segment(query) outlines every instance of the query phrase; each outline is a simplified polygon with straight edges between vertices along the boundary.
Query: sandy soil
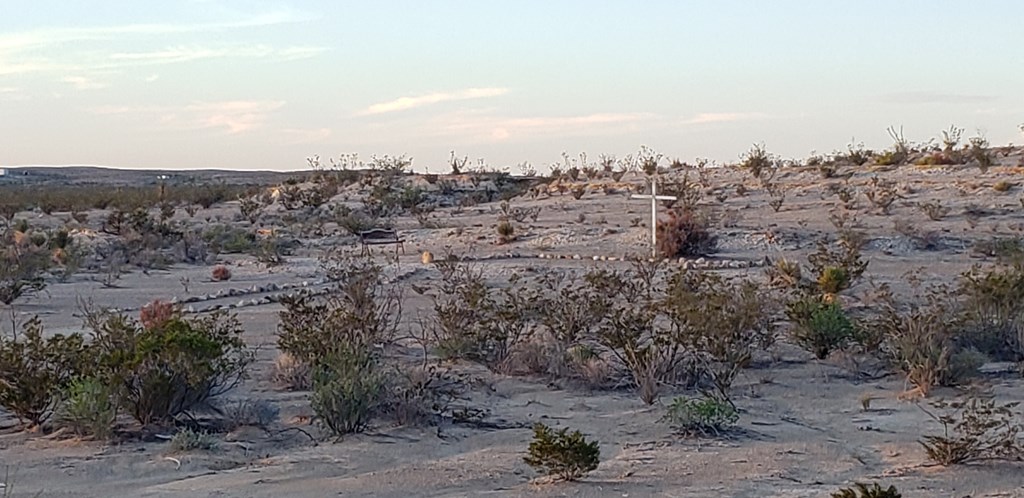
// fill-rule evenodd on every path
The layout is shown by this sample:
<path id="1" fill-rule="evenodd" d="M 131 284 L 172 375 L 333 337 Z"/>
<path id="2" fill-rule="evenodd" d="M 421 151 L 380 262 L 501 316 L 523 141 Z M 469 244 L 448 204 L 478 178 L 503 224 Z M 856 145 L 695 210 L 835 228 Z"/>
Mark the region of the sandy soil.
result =
<path id="1" fill-rule="evenodd" d="M 631 392 L 558 388 L 543 378 L 500 377 L 474 365 L 456 365 L 475 385 L 460 403 L 487 411 L 490 430 L 449 423 L 440 427 L 404 428 L 378 424 L 368 432 L 338 441 L 312 440 L 293 427 L 313 432 L 307 393 L 281 392 L 267 379 L 274 359 L 278 305 L 263 302 L 234 309 L 245 326 L 245 340 L 261 348 L 250 379 L 226 398 L 264 398 L 281 408 L 281 418 L 270 431 L 246 429 L 222 435 L 219 450 L 172 454 L 165 441 L 144 437 L 112 444 L 18 431 L 12 416 L 0 410 L 0 467 L 8 468 L 7 489 L 14 496 L 77 497 L 142 496 L 148 497 L 499 496 L 822 497 L 853 481 L 877 481 L 896 485 L 906 497 L 1024 497 L 1024 473 L 1019 465 L 1000 463 L 943 468 L 928 465 L 918 438 L 941 429 L 916 403 L 897 399 L 906 386 L 899 374 L 868 381 L 851 374 L 840 357 L 820 362 L 783 341 L 773 357 L 744 372 L 734 387 L 735 402 L 742 412 L 738 434 L 722 439 L 683 439 L 673 436 L 660 420 L 665 405 L 646 406 Z M 889 215 L 877 213 L 859 193 L 857 221 L 870 238 L 865 250 L 869 275 L 909 293 L 900 274 L 915 270 L 925 281 L 949 281 L 971 265 L 986 262 L 971 253 L 972 243 L 998 233 L 1020 235 L 1024 221 L 1019 150 L 983 175 L 971 167 L 905 168 L 877 174 L 898 184 L 903 195 Z M 543 267 L 623 266 L 621 262 L 593 261 L 592 256 L 618 256 L 647 250 L 648 228 L 630 225 L 633 218 L 648 219 L 647 205 L 621 191 L 608 195 L 596 189 L 577 202 L 570 195 L 517 199 L 517 207 L 542 206 L 538 221 L 524 223 L 516 243 L 493 245 L 497 203 L 436 213 L 444 228 L 424 229 L 412 218 L 398 220 L 397 227 L 408 241 L 406 254 L 386 271 L 413 285 L 428 286 L 440 277 L 434 266 L 420 264 L 420 250 L 485 255 L 518 253 L 521 257 L 478 261 L 492 277 Z M 77 300 L 133 311 L 150 300 L 214 295 L 234 288 L 245 294 L 198 301 L 193 308 L 258 299 L 265 293 L 249 293 L 270 283 L 318 286 L 317 251 L 335 244 L 353 245 L 351 237 L 331 236 L 305 242 L 302 250 L 282 267 L 267 269 L 246 256 L 223 257 L 235 276 L 228 282 L 209 282 L 209 267 L 181 266 L 122 276 L 117 288 L 106 288 L 86 273 L 49 286 L 47 293 L 17 306 L 20 316 L 39 315 L 50 333 L 81 329 Z M 724 203 L 707 196 L 703 202 L 738 219 L 719 229 L 722 250 L 714 259 L 750 261 L 782 257 L 804 260 L 820 234 L 835 232 L 827 216 L 838 200 L 824 193 L 826 182 L 813 171 L 786 171 L 777 179 L 792 188 L 778 214 L 768 207 L 766 194 L 741 172 L 723 169 L 713 172 L 713 184 L 730 192 Z M 542 483 L 522 460 L 535 421 L 579 429 L 601 441 L 601 466 L 579 483 Z M 1024 398 L 1024 380 L 1007 373 L 978 379 L 1005 401 Z M 894 227 L 894 220 L 905 220 L 919 231 L 936 231 L 939 246 L 925 250 Z M 915 204 L 939 198 L 952 210 L 942 221 L 930 221 Z M 430 304 L 424 297 L 407 292 L 406 324 Z M 964 215 L 964 207 L 974 204 L 990 211 L 978 221 Z M 995 192 L 991 186 L 1002 179 L 1019 183 L 1006 193 Z M 872 173 L 858 173 L 849 182 L 863 191 Z M 580 259 L 537 259 L 538 254 L 580 255 Z M 714 271 L 761 276 L 761 268 Z M 738 196 L 733 188 L 744 181 L 752 192 Z M 859 400 L 864 394 L 876 398 L 865 411 Z M 941 390 L 932 397 L 955 396 L 957 391 Z M 190 280 L 188 294 L 180 283 L 182 276 Z M 643 178 L 630 176 L 625 181 L 639 185 Z"/>

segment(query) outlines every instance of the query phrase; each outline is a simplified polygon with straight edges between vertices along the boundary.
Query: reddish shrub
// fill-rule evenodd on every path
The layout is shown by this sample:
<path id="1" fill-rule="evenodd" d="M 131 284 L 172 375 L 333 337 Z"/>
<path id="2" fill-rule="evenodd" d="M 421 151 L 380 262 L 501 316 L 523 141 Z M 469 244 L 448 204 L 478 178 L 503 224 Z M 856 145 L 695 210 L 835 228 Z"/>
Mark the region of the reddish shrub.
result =
<path id="1" fill-rule="evenodd" d="M 229 269 L 223 265 L 218 265 L 212 269 L 211 277 L 215 281 L 226 281 L 230 279 L 232 275 Z"/>
<path id="2" fill-rule="evenodd" d="M 174 304 L 158 300 L 154 300 L 141 308 L 140 313 L 140 321 L 145 329 L 150 330 L 160 327 L 179 315 L 179 310 Z"/>
<path id="3" fill-rule="evenodd" d="M 696 256 L 703 256 L 714 252 L 717 244 L 717 237 L 710 232 L 710 220 L 702 213 L 690 208 L 682 208 L 670 211 L 668 219 L 658 222 L 657 229 L 657 243 L 659 252 L 665 257 Z"/>

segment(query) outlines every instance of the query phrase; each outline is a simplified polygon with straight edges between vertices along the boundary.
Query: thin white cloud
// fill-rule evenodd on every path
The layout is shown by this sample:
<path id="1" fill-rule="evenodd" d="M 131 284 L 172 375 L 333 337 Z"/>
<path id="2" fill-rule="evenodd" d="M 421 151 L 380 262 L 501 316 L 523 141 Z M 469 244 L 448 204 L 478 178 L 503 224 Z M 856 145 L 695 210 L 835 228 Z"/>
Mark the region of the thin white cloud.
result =
<path id="1" fill-rule="evenodd" d="M 192 130 L 219 129 L 231 134 L 237 134 L 253 130 L 264 126 L 273 112 L 285 105 L 285 101 L 220 101 L 218 102 L 198 102 L 179 107 L 167 106 L 107 106 L 90 109 L 93 113 L 103 115 L 146 116 L 148 122 L 157 124 L 164 128 Z"/>
<path id="2" fill-rule="evenodd" d="M 156 51 L 142 52 L 122 52 L 111 54 L 108 59 L 122 63 L 137 64 L 156 64 L 179 63 L 205 59 L 220 58 L 265 58 L 279 60 L 292 60 L 313 57 L 326 50 L 322 47 L 288 47 L 281 49 L 277 49 L 264 45 L 214 48 L 192 46 L 175 46 Z"/>
<path id="3" fill-rule="evenodd" d="M 142 65 L 163 64 L 213 58 L 241 57 L 284 61 L 312 57 L 324 51 L 323 47 L 299 46 L 275 48 L 264 45 L 251 46 L 173 47 L 156 51 L 107 53 L 102 49 L 96 50 L 96 42 L 115 40 L 129 43 L 179 39 L 184 35 L 263 27 L 311 20 L 312 16 L 289 10 L 281 10 L 234 21 L 181 24 L 166 23 L 138 24 L 77 28 L 45 28 L 5 34 L 0 34 L 0 76 L 17 75 L 45 72 L 59 72 L 73 77 L 78 73 L 100 70 L 113 70 Z"/>
<path id="4" fill-rule="evenodd" d="M 73 42 L 105 40 L 131 35 L 146 36 L 225 31 L 233 29 L 259 27 L 312 20 L 312 16 L 288 10 L 279 10 L 235 21 L 208 23 L 175 24 L 169 23 L 130 24 L 111 26 L 74 28 L 45 28 L 4 35 L 0 35 L 0 52 L 44 47 Z"/>
<path id="5" fill-rule="evenodd" d="M 766 118 L 766 115 L 759 113 L 701 113 L 685 121 L 684 124 L 698 124 L 719 123 L 730 122 L 747 121 Z"/>
<path id="6" fill-rule="evenodd" d="M 90 78 L 82 76 L 69 76 L 61 79 L 61 81 L 71 85 L 78 90 L 89 90 L 106 88 L 108 84 L 96 81 Z"/>
<path id="7" fill-rule="evenodd" d="M 160 77 L 160 75 L 154 73 L 144 78 L 143 81 L 150 83 L 157 81 Z"/>
<path id="8" fill-rule="evenodd" d="M 405 96 L 390 101 L 374 104 L 359 112 L 358 115 L 372 115 L 402 111 L 425 106 L 444 102 L 477 99 L 501 96 L 508 93 L 508 88 L 471 88 L 452 92 L 442 92 L 416 96 Z"/>

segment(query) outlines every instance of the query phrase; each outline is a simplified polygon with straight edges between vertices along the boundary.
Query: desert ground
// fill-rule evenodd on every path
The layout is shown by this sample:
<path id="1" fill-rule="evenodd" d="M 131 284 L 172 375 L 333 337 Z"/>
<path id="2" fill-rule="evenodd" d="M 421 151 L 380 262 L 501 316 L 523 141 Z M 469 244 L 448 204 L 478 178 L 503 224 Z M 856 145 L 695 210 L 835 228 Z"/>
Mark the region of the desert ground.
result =
<path id="1" fill-rule="evenodd" d="M 0 408 L 0 468 L 6 468 L 4 497 L 228 497 L 415 496 L 824 497 L 855 482 L 895 485 L 907 497 L 1024 497 L 1024 473 L 1019 462 L 996 461 L 946 466 L 931 464 L 919 440 L 943 430 L 926 412 L 934 399 L 963 397 L 969 389 L 987 389 L 1001 402 L 1024 399 L 1024 381 L 1016 367 L 989 361 L 966 387 L 934 387 L 925 399 L 911 394 L 904 374 L 878 360 L 839 351 L 819 361 L 788 338 L 784 316 L 779 317 L 778 340 L 743 369 L 729 391 L 740 415 L 736 428 L 718 437 L 685 437 L 674 434 L 662 419 L 674 396 L 696 395 L 684 386 L 665 384 L 656 403 L 645 405 L 631 386 L 595 387 L 543 374 L 497 373 L 473 361 L 426 357 L 461 378 L 458 397 L 430 423 L 400 426 L 383 416 L 365 431 L 334 439 L 319 426 L 307 391 L 288 391 L 273 381 L 281 303 L 273 297 L 304 289 L 330 291 L 319 258 L 329 250 L 360 251 L 358 240 L 331 220 L 313 225 L 270 198 L 256 224 L 241 218 L 239 201 L 221 202 L 190 215 L 179 208 L 172 220 L 199 230 L 218 221 L 253 231 L 262 228 L 291 243 L 280 264 L 266 264 L 252 255 L 222 251 L 201 262 L 119 267 L 114 281 L 102 261 L 89 260 L 65 280 L 48 276 L 45 290 L 12 304 L 17 321 L 39 316 L 47 334 L 84 331 L 80 302 L 133 315 L 154 299 L 179 302 L 186 316 L 198 316 L 218 307 L 237 314 L 246 344 L 258 348 L 246 380 L 216 401 L 258 399 L 277 407 L 279 415 L 263 428 L 245 426 L 213 435 L 219 443 L 211 450 L 173 451 L 167 440 L 178 428 L 146 431 L 121 415 L 117 435 L 107 440 L 76 436 L 55 427 L 27 428 L 12 414 Z M 771 181 L 786 194 L 777 211 L 769 204 L 775 197 L 747 170 L 734 166 L 700 168 L 702 198 L 696 204 L 713 214 L 718 249 L 707 256 L 668 260 L 662 271 L 681 268 L 768 283 L 765 265 L 781 260 L 805 262 L 821 237 L 835 234 L 837 213 L 864 236 L 865 277 L 842 295 L 844 306 L 870 312 L 872 287 L 887 282 L 897 294 L 914 295 L 907 272 L 927 283 L 950 283 L 974 265 L 995 265 L 995 258 L 977 252 L 976 243 L 999 237 L 1020 237 L 1024 228 L 1024 148 L 992 148 L 995 164 L 985 169 L 973 164 L 840 165 L 828 179 L 816 165 L 780 166 Z M 389 218 L 406 249 L 395 260 L 391 244 L 371 248 L 387 279 L 404 288 L 401 330 L 412 330 L 430 309 L 441 275 L 436 262 L 423 263 L 422 253 L 460 255 L 490 281 L 553 272 L 628 269 L 627 257 L 650 255 L 650 204 L 629 197 L 647 189 L 643 171 L 629 171 L 620 177 L 520 180 L 528 189 L 508 201 L 517 209 L 540 208 L 537 217 L 515 223 L 515 236 L 500 244 L 496 232 L 502 201 L 496 198 L 465 205 L 438 201 L 426 220 L 404 212 Z M 550 482 L 523 462 L 534 422 L 577 430 L 600 443 L 600 466 L 576 482 Z M 113 237 L 100 230 L 110 210 L 93 209 L 72 233 L 83 247 L 100 247 Z M 337 204 L 356 206 L 370 188 L 357 182 L 341 188 L 318 212 Z M 55 227 L 67 223 L 68 212 L 19 211 L 18 215 L 35 227 Z M 418 345 L 399 340 L 385 353 L 393 361 L 416 364 L 424 354 Z M 406 174 L 401 180 L 440 200 L 435 177 Z M 889 184 L 896 199 L 885 213 L 864 195 Z M 465 173 L 439 176 L 463 190 L 488 188 Z M 224 264 L 233 274 L 228 281 L 212 281 L 211 266 Z M 948 212 L 932 220 L 919 205 L 939 202 Z M 664 161 L 662 176 L 678 176 L 691 169 Z M 458 410 L 480 413 L 471 423 L 451 415 Z M 834 194 L 843 185 L 854 198 L 846 204 Z M 578 200 L 570 190 L 585 188 Z"/>

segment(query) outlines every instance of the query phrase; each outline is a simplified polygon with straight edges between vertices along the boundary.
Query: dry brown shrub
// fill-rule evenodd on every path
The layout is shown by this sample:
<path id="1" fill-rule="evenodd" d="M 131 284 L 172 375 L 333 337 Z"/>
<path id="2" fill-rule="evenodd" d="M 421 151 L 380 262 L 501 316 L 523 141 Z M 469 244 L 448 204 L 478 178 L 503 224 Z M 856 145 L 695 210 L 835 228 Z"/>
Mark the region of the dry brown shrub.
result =
<path id="1" fill-rule="evenodd" d="M 271 380 L 277 385 L 290 391 L 305 391 L 311 389 L 312 377 L 312 371 L 309 364 L 296 358 L 291 354 L 285 352 L 278 355 L 274 362 L 271 376 Z"/>

